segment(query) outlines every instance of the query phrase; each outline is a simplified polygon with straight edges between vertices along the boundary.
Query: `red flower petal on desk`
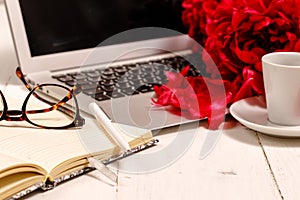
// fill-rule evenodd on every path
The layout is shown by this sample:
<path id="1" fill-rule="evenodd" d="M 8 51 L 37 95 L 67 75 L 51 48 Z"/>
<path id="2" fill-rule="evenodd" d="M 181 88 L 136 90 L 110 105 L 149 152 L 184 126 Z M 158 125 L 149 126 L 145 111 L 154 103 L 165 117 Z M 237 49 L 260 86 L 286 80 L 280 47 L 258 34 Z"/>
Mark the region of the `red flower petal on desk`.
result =
<path id="1" fill-rule="evenodd" d="M 221 80 L 216 80 L 205 77 L 185 77 L 189 69 L 187 66 L 181 73 L 167 72 L 167 76 L 169 80 L 167 84 L 162 86 L 155 86 L 154 90 L 158 98 L 152 100 L 155 105 L 160 106 L 169 106 L 173 109 L 169 110 L 175 114 L 183 116 L 190 119 L 208 118 L 209 126 L 210 129 L 217 129 L 224 120 L 226 105 L 232 100 L 232 95 L 229 91 L 225 96 L 226 87 L 228 91 L 231 86 L 230 82 L 225 82 Z"/>

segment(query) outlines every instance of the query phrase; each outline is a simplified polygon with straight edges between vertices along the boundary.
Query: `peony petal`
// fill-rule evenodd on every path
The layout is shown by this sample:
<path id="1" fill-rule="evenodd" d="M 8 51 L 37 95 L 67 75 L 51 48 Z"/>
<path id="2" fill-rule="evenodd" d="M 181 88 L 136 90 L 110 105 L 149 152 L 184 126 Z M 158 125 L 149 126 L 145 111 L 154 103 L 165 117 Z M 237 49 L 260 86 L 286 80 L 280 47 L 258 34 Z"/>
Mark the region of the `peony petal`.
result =
<path id="1" fill-rule="evenodd" d="M 300 52 L 300 40 L 299 38 L 294 48 L 294 51 L 299 52 Z"/>
<path id="2" fill-rule="evenodd" d="M 261 30 L 266 27 L 270 25 L 272 20 L 268 17 L 265 17 L 264 19 L 254 24 L 253 29 L 254 31 L 258 31 Z"/>
<path id="3" fill-rule="evenodd" d="M 247 80 L 246 81 L 239 90 L 234 99 L 234 101 L 236 101 L 252 96 L 253 92 L 252 94 L 252 86 L 251 88 L 252 84 L 253 78 L 251 78 Z"/>
<path id="4" fill-rule="evenodd" d="M 239 58 L 239 59 L 248 64 L 255 64 L 260 61 L 260 58 L 254 53 L 256 52 L 249 51 L 245 51 L 241 50 L 238 48 L 236 48 L 236 54 Z"/>
<path id="5" fill-rule="evenodd" d="M 186 76 L 187 75 L 190 68 L 191 67 L 187 66 L 183 68 L 180 73 L 182 76 Z"/>
<path id="6" fill-rule="evenodd" d="M 245 1 L 248 7 L 252 9 L 250 10 L 254 10 L 260 13 L 262 13 L 266 10 L 266 6 L 268 6 L 264 3 L 267 3 L 263 0 L 247 0 L 249 1 Z"/>
<path id="7" fill-rule="evenodd" d="M 247 20 L 247 19 L 249 15 L 243 11 L 241 10 L 235 10 L 233 13 L 232 20 L 231 22 L 233 27 L 235 30 L 238 29 L 238 28 L 243 21 Z"/>

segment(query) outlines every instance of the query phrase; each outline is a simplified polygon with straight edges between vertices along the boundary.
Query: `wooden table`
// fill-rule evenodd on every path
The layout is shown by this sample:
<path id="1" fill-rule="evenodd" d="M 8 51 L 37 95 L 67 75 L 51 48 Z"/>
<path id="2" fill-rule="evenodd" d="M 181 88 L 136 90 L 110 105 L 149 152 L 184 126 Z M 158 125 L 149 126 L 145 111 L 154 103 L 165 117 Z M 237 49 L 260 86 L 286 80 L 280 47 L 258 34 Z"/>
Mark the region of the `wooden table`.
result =
<path id="1" fill-rule="evenodd" d="M 154 172 L 138 174 L 127 173 L 118 171 L 118 186 L 111 186 L 94 178 L 92 174 L 88 174 L 58 186 L 53 190 L 46 192 L 37 192 L 25 198 L 32 199 L 80 199 L 147 199 L 217 199 L 280 199 L 291 200 L 300 199 L 300 161 L 300 139 L 283 139 L 270 137 L 248 129 L 230 118 L 226 122 L 220 138 L 208 156 L 203 159 L 199 158 L 200 150 L 208 133 L 205 122 L 197 123 L 197 128 L 189 129 L 187 124 L 186 135 L 191 131 L 196 131 L 196 136 L 187 150 L 181 157 L 172 164 Z M 17 62 L 4 7 L 0 2 L 0 83 L 0 88 L 6 95 L 25 92 L 14 74 Z M 160 142 L 158 148 L 163 148 L 174 138 L 177 128 L 164 129 L 158 136 Z"/>

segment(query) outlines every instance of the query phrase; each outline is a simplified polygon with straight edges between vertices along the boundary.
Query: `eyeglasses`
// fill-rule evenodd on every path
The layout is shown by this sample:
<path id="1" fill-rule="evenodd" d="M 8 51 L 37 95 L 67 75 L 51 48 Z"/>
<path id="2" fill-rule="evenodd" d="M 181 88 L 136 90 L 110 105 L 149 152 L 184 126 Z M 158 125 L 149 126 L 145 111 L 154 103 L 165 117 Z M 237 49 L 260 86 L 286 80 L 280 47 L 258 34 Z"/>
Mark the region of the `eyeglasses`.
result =
<path id="1" fill-rule="evenodd" d="M 32 89 L 25 79 L 25 78 L 19 66 L 16 71 L 17 75 L 20 79 L 25 85 L 30 92 L 25 99 L 21 110 L 8 110 L 7 103 L 3 94 L 0 89 L 0 120 L 15 121 L 26 121 L 33 125 L 41 128 L 52 129 L 63 129 L 83 126 L 85 122 L 84 118 L 80 116 L 78 103 L 76 98 L 76 94 L 80 93 L 81 89 L 75 86 L 71 89 L 61 85 L 55 84 L 42 84 L 37 86 Z M 48 95 L 49 91 L 54 91 L 55 97 Z"/>

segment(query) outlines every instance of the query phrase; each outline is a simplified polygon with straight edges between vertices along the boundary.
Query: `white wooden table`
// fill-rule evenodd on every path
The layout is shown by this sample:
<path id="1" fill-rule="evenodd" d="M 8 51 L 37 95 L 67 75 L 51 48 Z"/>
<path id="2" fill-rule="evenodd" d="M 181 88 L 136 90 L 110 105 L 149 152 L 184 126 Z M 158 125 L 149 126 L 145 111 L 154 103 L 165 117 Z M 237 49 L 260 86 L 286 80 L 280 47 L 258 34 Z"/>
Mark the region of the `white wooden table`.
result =
<path id="1" fill-rule="evenodd" d="M 110 186 L 88 174 L 60 185 L 51 191 L 36 193 L 26 197 L 26 199 L 106 199 L 119 199 L 123 200 L 132 199 L 136 200 L 145 199 L 215 199 L 280 199 L 291 200 L 300 199 L 300 139 L 283 139 L 266 136 L 260 133 L 247 129 L 232 119 L 228 119 L 220 138 L 212 152 L 204 159 L 199 159 L 200 150 L 208 131 L 204 128 L 206 122 L 201 122 L 198 127 L 195 139 L 184 155 L 171 165 L 151 173 L 137 174 L 118 172 L 118 186 Z M 4 7 L 0 1 L 0 89 L 7 95 L 24 91 L 14 73 L 17 63 L 11 36 Z M 175 136 L 176 128 L 164 130 L 158 137 L 160 139 L 159 148 L 163 148 Z M 196 131 L 192 129 L 187 131 Z"/>

